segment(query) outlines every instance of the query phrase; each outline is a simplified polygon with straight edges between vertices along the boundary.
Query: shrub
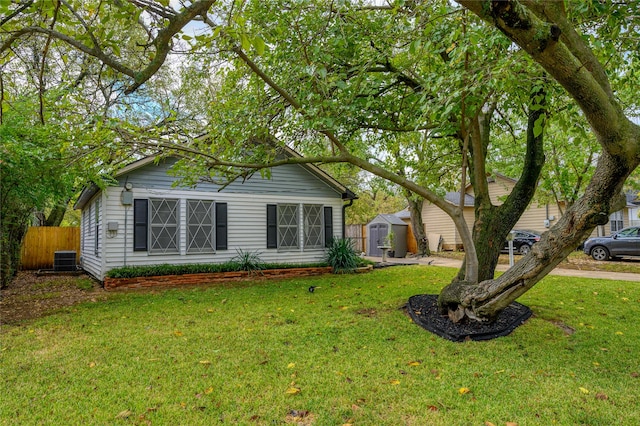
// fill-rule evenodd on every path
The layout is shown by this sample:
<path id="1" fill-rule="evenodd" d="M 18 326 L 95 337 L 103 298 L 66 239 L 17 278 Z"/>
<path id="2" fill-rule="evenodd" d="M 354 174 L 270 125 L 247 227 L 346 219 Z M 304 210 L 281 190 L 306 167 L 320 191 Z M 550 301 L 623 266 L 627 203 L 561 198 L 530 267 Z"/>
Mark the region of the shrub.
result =
<path id="1" fill-rule="evenodd" d="M 333 239 L 330 243 L 327 253 L 325 257 L 327 262 L 333 269 L 334 273 L 353 273 L 358 266 L 359 255 L 356 252 L 350 239 Z"/>
<path id="2" fill-rule="evenodd" d="M 112 278 L 128 278 L 169 275 L 177 275 L 201 273 L 206 273 L 225 272 L 242 270 L 237 262 L 224 262 L 226 263 L 204 264 L 179 264 L 175 265 L 169 264 L 121 267 L 112 269 L 107 273 L 107 277 Z M 311 263 L 307 264 L 293 263 L 261 263 L 262 270 L 313 267 L 319 267 L 328 266 L 327 263 Z"/>
<path id="3" fill-rule="evenodd" d="M 233 258 L 232 258 L 231 262 L 236 265 L 236 270 L 249 272 L 249 274 L 256 273 L 264 269 L 264 262 L 260 258 L 261 252 L 257 251 L 244 251 L 241 249 L 236 249 L 237 255 Z"/>

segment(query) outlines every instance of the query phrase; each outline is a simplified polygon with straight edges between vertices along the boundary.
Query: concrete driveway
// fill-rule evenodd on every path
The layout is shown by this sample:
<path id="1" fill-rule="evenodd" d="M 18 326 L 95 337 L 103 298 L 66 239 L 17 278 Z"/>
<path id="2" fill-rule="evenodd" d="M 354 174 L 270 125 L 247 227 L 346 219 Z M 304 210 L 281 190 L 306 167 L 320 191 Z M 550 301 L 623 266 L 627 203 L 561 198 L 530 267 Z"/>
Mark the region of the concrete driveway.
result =
<path id="1" fill-rule="evenodd" d="M 640 282 L 640 274 L 632 273 L 624 273 L 604 271 L 583 270 L 555 268 L 549 275 L 567 276 L 572 277 L 593 278 L 625 281 Z M 397 264 L 403 264 L 410 265 L 414 264 L 440 266 L 456 268 L 460 268 L 462 261 L 443 257 L 431 256 L 432 257 L 412 258 L 387 258 L 385 263 L 390 265 Z M 509 265 L 500 264 L 495 268 L 499 271 L 506 271 Z M 378 263 L 382 262 L 382 257 L 365 257 L 365 258 Z"/>

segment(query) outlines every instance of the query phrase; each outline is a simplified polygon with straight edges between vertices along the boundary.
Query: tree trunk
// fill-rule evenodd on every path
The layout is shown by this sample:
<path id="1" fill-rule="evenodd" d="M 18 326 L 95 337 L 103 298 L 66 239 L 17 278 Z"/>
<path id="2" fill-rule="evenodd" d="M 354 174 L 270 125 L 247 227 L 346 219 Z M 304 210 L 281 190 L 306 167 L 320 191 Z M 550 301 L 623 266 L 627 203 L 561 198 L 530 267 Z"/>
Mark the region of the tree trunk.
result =
<path id="1" fill-rule="evenodd" d="M 64 218 L 68 205 L 68 199 L 66 203 L 62 203 L 55 205 L 47 217 L 44 223 L 44 226 L 56 226 L 54 227 L 60 226 Z"/>
<path id="2" fill-rule="evenodd" d="M 523 259 L 498 278 L 486 280 L 476 284 L 463 281 L 458 281 L 451 284 L 440 294 L 439 303 L 441 313 L 452 316 L 455 311 L 460 319 L 464 317 L 481 320 L 491 320 L 504 308 L 530 289 L 582 243 L 595 226 L 606 224 L 611 211 L 616 211 L 622 208 L 627 200 L 621 192 L 624 181 L 638 164 L 640 157 L 633 159 L 615 156 L 602 152 L 594 176 L 585 193 L 541 239 Z M 629 133 L 628 138 L 634 137 Z M 634 138 L 637 143 L 638 135 Z M 631 139 L 626 142 L 631 144 Z"/>
<path id="3" fill-rule="evenodd" d="M 486 181 L 485 163 L 486 151 L 490 141 L 490 115 L 494 110 L 489 108 L 489 114 L 478 116 L 474 124 L 475 130 L 473 136 L 480 143 L 472 143 L 472 161 L 470 165 L 473 171 L 471 175 L 475 198 L 475 218 L 473 228 L 473 239 L 478 255 L 478 282 L 493 279 L 500 254 L 507 236 L 527 208 L 533 197 L 537 188 L 538 180 L 544 164 L 543 126 L 538 133 L 534 132 L 537 123 L 546 116 L 544 88 L 531 94 L 527 127 L 526 151 L 522 173 L 510 194 L 502 205 L 494 206 L 491 202 L 489 191 Z M 458 274 L 455 281 L 466 281 L 464 264 Z"/>
<path id="4" fill-rule="evenodd" d="M 422 217 L 422 207 L 424 203 L 424 199 L 413 196 L 407 196 L 406 198 L 408 202 L 408 209 L 410 213 L 410 217 L 413 235 L 417 242 L 418 254 L 424 256 L 428 256 L 431 254 L 429 248 L 428 242 Z"/>

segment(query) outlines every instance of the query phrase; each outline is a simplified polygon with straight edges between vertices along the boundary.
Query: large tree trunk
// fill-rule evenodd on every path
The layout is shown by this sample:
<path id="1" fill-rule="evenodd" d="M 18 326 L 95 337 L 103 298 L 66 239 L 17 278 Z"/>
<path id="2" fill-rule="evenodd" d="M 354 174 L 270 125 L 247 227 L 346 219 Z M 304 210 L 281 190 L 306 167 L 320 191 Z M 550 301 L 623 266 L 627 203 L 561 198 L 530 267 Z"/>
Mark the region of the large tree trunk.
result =
<path id="1" fill-rule="evenodd" d="M 583 111 L 603 148 L 594 175 L 583 196 L 570 207 L 554 227 L 545 233 L 529 254 L 500 277 L 479 282 L 471 280 L 454 282 L 443 290 L 439 298 L 440 311 L 456 321 L 466 317 L 481 320 L 491 320 L 504 308 L 535 285 L 583 241 L 596 226 L 607 223 L 610 212 L 622 209 L 625 201 L 622 191 L 623 183 L 640 162 L 640 127 L 627 119 L 615 99 L 604 70 L 584 41 L 567 22 L 562 2 L 541 3 L 527 2 L 527 7 L 516 1 L 503 1 L 479 2 L 472 0 L 458 0 L 466 7 L 493 24 L 523 48 L 559 82 L 572 95 Z"/>
<path id="2" fill-rule="evenodd" d="M 544 97 L 546 93 L 542 90 L 531 93 L 526 138 L 526 150 L 522 173 L 508 197 L 502 205 L 496 206 L 492 204 L 486 179 L 485 163 L 487 148 L 490 142 L 490 122 L 493 108 L 489 108 L 488 113 L 479 115 L 474 123 L 473 138 L 478 141 L 472 145 L 471 179 L 474 188 L 475 202 L 475 218 L 473 228 L 473 239 L 478 255 L 478 282 L 493 279 L 500 254 L 507 236 L 529 205 L 535 193 L 539 177 L 545 161 L 542 130 L 537 135 L 534 129 L 536 124 L 546 113 Z M 466 281 L 464 263 L 454 281 Z"/>
<path id="3" fill-rule="evenodd" d="M 422 217 L 422 209 L 424 202 L 423 198 L 410 195 L 406 197 L 408 203 L 408 207 L 412 229 L 412 231 L 417 243 L 418 254 L 424 256 L 428 256 L 431 254 L 429 249 L 428 242 Z"/>

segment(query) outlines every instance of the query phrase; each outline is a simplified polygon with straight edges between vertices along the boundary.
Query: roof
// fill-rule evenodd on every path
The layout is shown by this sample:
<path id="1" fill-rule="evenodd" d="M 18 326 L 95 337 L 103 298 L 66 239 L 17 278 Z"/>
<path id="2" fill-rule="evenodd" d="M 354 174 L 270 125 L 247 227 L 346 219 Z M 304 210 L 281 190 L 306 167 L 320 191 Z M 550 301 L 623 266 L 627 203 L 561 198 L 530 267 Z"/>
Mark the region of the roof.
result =
<path id="1" fill-rule="evenodd" d="M 317 166 L 310 163 L 300 163 L 298 165 L 304 168 L 316 177 L 341 194 L 343 200 L 354 200 L 358 198 L 356 194 Z M 163 157 L 159 155 L 151 155 L 130 163 L 120 169 L 114 174 L 114 178 L 124 175 L 153 163 Z M 93 184 L 84 187 L 78 199 L 74 205 L 74 209 L 81 209 L 101 190 L 97 185 Z M 291 157 L 298 158 L 304 157 L 292 149 L 286 147 L 285 153 Z"/>
<path id="2" fill-rule="evenodd" d="M 404 209 L 393 214 L 397 217 L 401 219 L 410 219 L 411 215 L 407 207 Z"/>
<path id="3" fill-rule="evenodd" d="M 400 225 L 407 226 L 407 224 L 394 214 L 378 214 L 370 223 L 374 221 L 378 218 L 381 218 L 387 222 L 392 225 Z"/>
<path id="4" fill-rule="evenodd" d="M 456 192 L 447 192 L 445 196 L 445 200 L 450 203 L 459 206 L 460 202 L 460 191 Z M 464 207 L 473 207 L 475 204 L 475 198 L 471 195 L 465 193 L 464 198 Z"/>

